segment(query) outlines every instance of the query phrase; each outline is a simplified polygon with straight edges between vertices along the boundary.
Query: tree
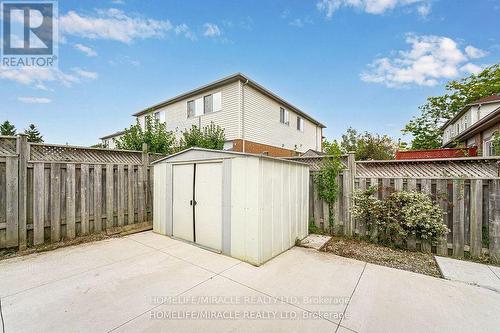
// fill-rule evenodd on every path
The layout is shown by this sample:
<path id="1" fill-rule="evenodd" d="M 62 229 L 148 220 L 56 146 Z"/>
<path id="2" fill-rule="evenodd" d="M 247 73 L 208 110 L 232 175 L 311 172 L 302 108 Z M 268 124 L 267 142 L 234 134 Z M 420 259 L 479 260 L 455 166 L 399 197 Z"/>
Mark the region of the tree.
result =
<path id="1" fill-rule="evenodd" d="M 334 204 L 338 198 L 339 192 L 339 186 L 337 182 L 337 177 L 345 167 L 341 160 L 342 151 L 336 141 L 329 142 L 325 139 L 323 142 L 323 148 L 327 156 L 323 158 L 319 172 L 315 173 L 314 177 L 314 181 L 317 187 L 319 197 L 323 199 L 328 204 L 329 228 L 330 232 L 333 232 L 333 222 L 334 224 L 333 215 L 334 217 L 333 210 Z"/>
<path id="2" fill-rule="evenodd" d="M 179 143 L 177 150 L 182 150 L 187 149 L 191 147 L 198 147 L 210 149 L 222 150 L 224 146 L 225 136 L 224 129 L 217 125 L 217 126 L 213 123 L 209 124 L 211 125 L 206 126 L 202 129 L 195 125 L 192 126 L 191 129 L 183 131 Z"/>
<path id="3" fill-rule="evenodd" d="M 146 116 L 144 130 L 141 126 L 138 119 L 136 124 L 129 127 L 122 136 L 117 139 L 113 139 L 115 144 L 118 149 L 137 150 L 142 150 L 143 143 L 147 143 L 150 152 L 163 154 L 167 155 L 172 153 L 174 151 L 175 143 L 175 136 L 173 132 L 167 131 L 165 123 L 161 123 L 158 119 L 153 120 L 151 116 Z"/>
<path id="4" fill-rule="evenodd" d="M 30 124 L 28 128 L 29 129 L 25 129 L 24 133 L 27 137 L 27 141 L 29 142 L 38 143 L 44 142 L 43 137 L 39 131 L 34 124 Z"/>
<path id="5" fill-rule="evenodd" d="M 8 136 L 12 136 L 16 135 L 16 129 L 14 125 L 12 124 L 7 120 L 0 125 L 0 134 L 3 135 Z"/>
<path id="6" fill-rule="evenodd" d="M 485 69 L 477 75 L 473 74 L 460 80 L 448 82 L 445 87 L 447 93 L 441 96 L 429 97 L 424 105 L 419 107 L 421 114 L 410 121 L 403 129 L 403 133 L 413 135 L 412 149 L 428 149 L 439 148 L 442 143 L 442 135 L 441 126 L 464 108 L 467 104 L 484 97 L 494 95 L 500 91 L 500 64 L 497 63 Z"/>
<path id="7" fill-rule="evenodd" d="M 355 152 L 356 156 L 356 160 L 384 160 L 393 159 L 398 145 L 393 139 L 386 135 L 373 134 L 368 132 L 359 133 L 354 129 L 351 126 L 342 137 L 340 144 L 340 148 L 343 153 Z"/>

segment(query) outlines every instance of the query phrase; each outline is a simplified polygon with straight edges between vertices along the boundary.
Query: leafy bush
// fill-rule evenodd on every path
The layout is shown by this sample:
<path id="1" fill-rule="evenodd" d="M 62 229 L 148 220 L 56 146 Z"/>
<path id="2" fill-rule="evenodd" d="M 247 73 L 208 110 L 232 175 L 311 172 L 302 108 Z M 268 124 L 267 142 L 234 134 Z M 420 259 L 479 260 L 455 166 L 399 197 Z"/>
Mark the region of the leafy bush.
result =
<path id="1" fill-rule="evenodd" d="M 380 200 L 372 196 L 375 190 L 374 187 L 364 191 L 357 191 L 354 196 L 355 201 L 352 210 L 353 216 L 366 224 L 369 230 L 373 230 L 374 226 L 377 226 L 378 236 L 380 240 L 392 243 L 396 243 L 400 240 L 406 240 L 410 237 L 414 237 L 419 240 L 426 241 L 437 241 L 446 235 L 448 231 L 447 227 L 442 222 L 443 211 L 438 205 L 432 202 L 431 198 L 428 194 L 417 192 L 395 192 L 383 200 Z"/>
<path id="2" fill-rule="evenodd" d="M 212 122 L 211 124 L 201 129 L 198 126 L 194 125 L 188 130 L 183 131 L 177 149 L 179 151 L 193 147 L 198 147 L 210 149 L 222 150 L 224 146 L 225 136 L 224 129 L 217 125 L 217 126 Z"/>

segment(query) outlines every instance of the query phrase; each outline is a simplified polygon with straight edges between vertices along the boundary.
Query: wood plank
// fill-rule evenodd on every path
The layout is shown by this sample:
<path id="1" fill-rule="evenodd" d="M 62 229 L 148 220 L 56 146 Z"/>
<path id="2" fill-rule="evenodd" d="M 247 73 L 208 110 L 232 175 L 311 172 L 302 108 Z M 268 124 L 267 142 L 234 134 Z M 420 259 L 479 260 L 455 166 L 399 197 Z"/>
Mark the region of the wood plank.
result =
<path id="1" fill-rule="evenodd" d="M 483 181 L 478 179 L 471 180 L 470 197 L 470 252 L 472 257 L 477 257 L 481 256 L 482 248 L 482 215 L 483 185 Z"/>
<path id="2" fill-rule="evenodd" d="M 410 191 L 416 191 L 417 187 L 417 183 L 415 178 L 409 178 L 407 181 L 407 190 Z"/>
<path id="3" fill-rule="evenodd" d="M 371 230 L 370 231 L 370 237 L 371 241 L 376 242 L 378 242 L 378 230 L 377 226 L 372 226 Z M 375 187 L 377 190 L 371 196 L 378 199 L 378 179 L 376 178 L 370 178 L 370 187 Z"/>
<path id="4" fill-rule="evenodd" d="M 465 210 L 464 201 L 464 180 L 458 179 L 453 180 L 453 256 L 458 257 L 464 257 L 464 247 L 465 243 L 464 234 L 464 208 Z"/>
<path id="5" fill-rule="evenodd" d="M 96 232 L 102 231 L 102 169 L 101 165 L 94 165 L 94 199 L 94 228 Z"/>
<path id="6" fill-rule="evenodd" d="M 45 191 L 45 181 L 44 162 L 37 162 L 33 164 L 33 223 L 34 227 L 33 232 L 33 244 L 36 246 L 44 243 L 44 213 L 45 197 L 44 199 Z"/>
<path id="7" fill-rule="evenodd" d="M 449 203 L 448 194 L 448 180 L 437 180 L 437 201 L 443 211 L 443 223 L 446 227 L 448 225 L 447 220 L 448 222 L 448 201 Z M 437 249 L 437 254 L 443 256 L 448 256 L 448 250 L 447 243 L 448 245 L 446 234 L 443 239 L 438 242 Z"/>
<path id="8" fill-rule="evenodd" d="M 81 186 L 80 193 L 80 217 L 81 235 L 85 235 L 89 233 L 89 164 L 81 164 L 81 183 L 80 188 Z"/>
<path id="9" fill-rule="evenodd" d="M 500 180 L 496 179 L 490 181 L 489 206 L 489 252 L 490 260 L 496 263 L 500 263 Z"/>
<path id="10" fill-rule="evenodd" d="M 421 179 L 421 192 L 424 193 L 428 194 L 430 196 L 432 192 L 432 183 L 431 179 Z M 431 253 L 432 246 L 431 242 L 426 240 L 422 240 L 421 243 L 421 250 L 426 253 Z"/>
<path id="11" fill-rule="evenodd" d="M 383 178 L 382 181 L 382 199 L 386 198 L 387 197 L 393 192 L 391 186 L 390 181 L 392 180 L 389 178 Z"/>
<path id="12" fill-rule="evenodd" d="M 403 179 L 401 178 L 397 178 L 395 179 L 394 180 L 394 190 L 398 192 L 403 191 Z"/>
<path id="13" fill-rule="evenodd" d="M 128 225 L 134 224 L 134 218 L 135 213 L 134 212 L 134 166 L 132 165 L 128 165 L 128 176 L 127 197 Z"/>
<path id="14" fill-rule="evenodd" d="M 59 242 L 61 239 L 61 235 L 60 231 L 61 225 L 61 206 L 60 208 L 61 200 L 61 184 L 60 177 L 61 173 L 60 164 L 56 163 L 51 163 L 50 170 L 50 177 L 51 185 L 50 200 L 51 204 L 50 211 L 51 240 L 51 242 Z"/>
<path id="15" fill-rule="evenodd" d="M 69 164 L 69 162 L 66 166 L 66 222 L 66 236 L 69 240 L 75 238 L 76 234 L 76 178 L 76 173 L 75 164 Z"/>
<path id="16" fill-rule="evenodd" d="M 141 223 L 145 222 L 146 218 L 145 217 L 145 167 L 143 166 L 139 166 L 138 169 L 138 180 L 137 184 L 138 192 L 138 222 Z"/>
<path id="17" fill-rule="evenodd" d="M 360 221 L 359 219 L 355 221 L 356 223 L 356 228 L 358 233 L 361 237 L 365 237 L 366 235 L 366 229 L 367 229 L 364 221 Z M 367 188 L 367 179 L 365 178 L 360 178 L 358 187 L 360 191 L 365 191 Z"/>
<path id="18" fill-rule="evenodd" d="M 107 165 L 106 166 L 106 228 L 110 228 L 113 227 L 113 215 L 114 211 L 113 207 L 114 201 L 113 195 L 114 197 L 114 181 L 113 170 L 114 166 L 110 164 L 109 164 Z"/>
<path id="19" fill-rule="evenodd" d="M 29 147 L 27 143 L 27 135 L 19 135 L 17 139 L 17 153 L 19 157 L 18 172 L 19 177 L 18 180 L 18 228 L 18 241 L 20 250 L 24 250 L 27 246 L 27 214 L 28 206 L 27 202 L 28 196 L 28 187 L 27 189 L 28 173 L 27 164 L 29 157 Z"/>
<path id="20" fill-rule="evenodd" d="M 18 187 L 18 157 L 7 156 L 6 159 L 6 236 L 6 247 L 18 247 L 18 213 L 19 209 L 18 202 L 18 194 L 19 196 Z"/>
<path id="21" fill-rule="evenodd" d="M 125 180 L 124 165 L 118 165 L 118 192 L 117 190 L 118 196 L 117 214 L 118 218 L 118 226 L 122 226 L 124 225 L 125 213 Z"/>

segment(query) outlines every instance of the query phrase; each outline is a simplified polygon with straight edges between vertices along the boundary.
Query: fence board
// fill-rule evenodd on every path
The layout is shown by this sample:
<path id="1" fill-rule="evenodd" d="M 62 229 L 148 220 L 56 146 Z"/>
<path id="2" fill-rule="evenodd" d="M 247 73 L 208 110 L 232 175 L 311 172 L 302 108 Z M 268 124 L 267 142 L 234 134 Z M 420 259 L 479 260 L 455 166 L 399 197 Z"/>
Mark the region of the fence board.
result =
<path id="1" fill-rule="evenodd" d="M 50 200 L 51 204 L 50 211 L 51 242 L 56 242 L 60 241 L 61 237 L 60 229 L 61 223 L 60 216 L 61 218 L 61 209 L 60 205 L 61 201 L 61 186 L 60 177 L 61 173 L 60 164 L 54 163 L 50 163 L 50 175 L 51 185 Z"/>
<path id="2" fill-rule="evenodd" d="M 98 232 L 102 231 L 102 173 L 102 169 L 101 165 L 94 165 L 94 180 L 93 178 L 94 186 L 94 231 Z"/>
<path id="3" fill-rule="evenodd" d="M 89 165 L 85 164 L 81 164 L 81 189 L 80 194 L 81 192 L 80 202 L 81 230 L 81 235 L 85 235 L 89 233 L 89 201 L 90 203 L 89 196 Z"/>
<path id="4" fill-rule="evenodd" d="M 448 225 L 447 220 L 448 222 L 448 213 L 447 215 L 448 209 L 448 180 L 437 180 L 437 201 L 443 211 L 443 224 Z M 437 244 L 437 254 L 443 256 L 448 256 L 448 248 L 447 244 L 448 244 L 446 236 Z"/>
<path id="5" fill-rule="evenodd" d="M 18 246 L 18 157 L 7 156 L 6 159 L 6 241 L 5 243 L 6 247 L 13 247 Z"/>
<path id="6" fill-rule="evenodd" d="M 124 225 L 125 213 L 125 180 L 124 165 L 118 165 L 118 179 L 117 183 L 118 187 L 118 202 L 117 211 L 118 219 L 117 217 L 118 222 L 118 226 L 122 226 Z"/>
<path id="7" fill-rule="evenodd" d="M 66 167 L 66 237 L 70 239 L 75 238 L 76 234 L 76 186 L 76 170 L 74 164 L 67 164 Z"/>
<path id="8" fill-rule="evenodd" d="M 34 163 L 33 170 L 33 237 L 33 243 L 35 246 L 44 243 L 44 216 L 45 194 L 45 180 L 44 163 Z"/>
<path id="9" fill-rule="evenodd" d="M 17 146 L 16 150 L 19 157 L 18 172 L 19 177 L 18 182 L 18 241 L 20 250 L 24 250 L 27 246 L 27 218 L 28 204 L 27 206 L 28 192 L 27 186 L 28 178 L 28 171 L 27 164 L 29 157 L 29 147 L 27 141 L 27 136 L 21 134 L 17 139 Z"/>
<path id="10" fill-rule="evenodd" d="M 146 198 L 145 189 L 145 174 L 143 166 L 139 166 L 138 169 L 138 181 L 137 185 L 138 193 L 138 219 L 139 223 L 143 223 L 145 221 L 146 217 L 145 202 Z"/>
<path id="11" fill-rule="evenodd" d="M 470 203 L 470 250 L 471 256 L 476 257 L 481 256 L 482 248 L 482 211 L 483 189 L 483 180 L 471 180 Z"/>
<path id="12" fill-rule="evenodd" d="M 464 234 L 464 187 L 464 180 L 453 180 L 453 256 L 460 257 L 464 257 L 464 245 L 465 241 Z"/>
<path id="13" fill-rule="evenodd" d="M 128 224 L 130 225 L 134 223 L 134 214 L 135 216 L 134 209 L 134 166 L 132 165 L 128 165 L 128 185 L 127 189 L 128 193 L 127 197 L 128 215 Z"/>
<path id="14" fill-rule="evenodd" d="M 113 198 L 114 194 L 114 189 L 113 187 L 114 183 L 113 170 L 114 166 L 110 164 L 106 165 L 106 227 L 109 228 L 113 227 L 113 216 L 114 212 L 113 208 L 114 202 Z"/>
<path id="15" fill-rule="evenodd" d="M 489 206 L 489 251 L 490 259 L 496 263 L 500 263 L 500 179 L 490 181 Z"/>

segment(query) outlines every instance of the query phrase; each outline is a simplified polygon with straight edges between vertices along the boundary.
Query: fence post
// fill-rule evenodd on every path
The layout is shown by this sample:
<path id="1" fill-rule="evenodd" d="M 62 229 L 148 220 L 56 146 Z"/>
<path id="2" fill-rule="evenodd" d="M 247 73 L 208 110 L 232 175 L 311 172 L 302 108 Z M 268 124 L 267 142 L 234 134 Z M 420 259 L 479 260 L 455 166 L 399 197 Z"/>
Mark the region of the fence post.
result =
<path id="1" fill-rule="evenodd" d="M 23 134 L 18 134 L 16 145 L 16 150 L 19 157 L 18 174 L 19 174 L 18 181 L 18 238 L 19 250 L 24 250 L 27 246 L 27 222 L 26 218 L 27 214 L 27 163 L 29 159 L 29 146 L 27 140 L 27 136 Z"/>
<path id="2" fill-rule="evenodd" d="M 489 210 L 489 236 L 490 240 L 489 245 L 489 249 L 490 261 L 500 263 L 500 180 L 492 180 L 490 183 Z"/>
<path id="3" fill-rule="evenodd" d="M 345 203 L 344 207 L 345 213 L 344 229 L 347 236 L 352 236 L 354 229 L 353 220 L 351 212 L 351 208 L 353 204 L 353 200 L 355 179 L 356 173 L 355 156 L 355 152 L 349 152 L 347 162 L 347 170 L 344 171 L 344 193 Z"/>

